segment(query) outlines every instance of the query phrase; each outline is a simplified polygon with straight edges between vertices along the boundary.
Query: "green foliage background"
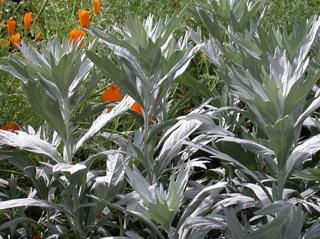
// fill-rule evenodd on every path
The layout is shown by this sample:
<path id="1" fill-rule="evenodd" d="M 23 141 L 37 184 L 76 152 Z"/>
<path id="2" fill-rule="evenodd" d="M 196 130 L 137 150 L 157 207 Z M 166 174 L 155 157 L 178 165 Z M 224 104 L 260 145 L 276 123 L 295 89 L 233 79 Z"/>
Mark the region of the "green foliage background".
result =
<path id="1" fill-rule="evenodd" d="M 314 15 L 320 15 L 320 0 L 270 0 L 270 9 L 268 10 L 267 17 L 268 24 L 277 26 L 280 25 L 287 25 L 293 22 L 308 18 Z"/>
<path id="2" fill-rule="evenodd" d="M 92 21 L 95 25 L 99 25 L 103 28 L 108 28 L 114 24 L 119 23 L 123 23 L 125 18 L 128 13 L 144 17 L 151 13 L 157 17 L 169 14 L 187 4 L 192 4 L 196 0 L 164 0 L 160 1 L 156 0 L 145 1 L 139 0 L 110 0 L 106 1 L 101 1 L 102 7 L 102 15 L 98 17 L 92 17 Z M 49 0 L 41 15 L 33 27 L 34 31 L 43 31 L 45 28 L 45 34 L 47 38 L 53 35 L 66 36 L 71 29 L 77 26 L 77 9 L 82 8 L 91 9 L 91 1 L 85 0 L 75 0 L 71 1 L 55 0 Z M 3 72 L 0 72 L 0 126 L 9 121 L 16 120 L 21 124 L 37 126 L 41 124 L 40 120 L 31 110 L 25 98 L 22 93 L 19 82 Z M 320 0 L 267 0 L 269 7 L 266 13 L 266 26 L 276 26 L 287 25 L 293 22 L 310 17 L 314 15 L 320 15 Z M 0 18 L 0 31 L 2 39 L 6 37 L 6 21 L 11 15 L 14 10 L 17 10 L 15 16 L 18 20 L 18 30 L 23 32 L 22 23 L 21 24 L 23 12 L 27 10 L 35 12 L 40 9 L 45 1 L 34 1 L 30 0 L 24 1 L 19 5 L 7 0 L 5 10 L 2 6 Z M 1 63 L 4 57 L 11 53 L 7 48 L 0 47 Z M 196 72 L 196 70 L 190 69 L 190 71 Z M 28 37 L 24 39 L 28 41 Z"/>
<path id="3" fill-rule="evenodd" d="M 208 195 L 203 201 L 203 189 L 196 195 L 197 189 L 187 197 L 182 196 L 189 178 L 189 167 L 179 169 L 179 175 L 184 175 L 181 180 L 175 179 L 176 170 L 171 166 L 181 164 L 177 157 L 182 152 L 188 152 L 181 140 L 188 138 L 192 139 L 190 145 L 196 149 L 203 146 L 201 142 L 197 142 L 200 137 L 207 136 L 212 143 L 201 152 L 193 155 L 196 159 L 190 158 L 192 163 L 204 158 L 208 158 L 208 167 L 204 172 L 192 169 L 191 176 L 195 186 L 199 181 L 199 186 L 218 180 L 222 182 L 220 176 L 227 179 L 228 187 L 225 191 L 218 192 L 215 201 L 220 203 L 220 199 L 228 199 L 229 195 L 234 198 L 239 207 L 242 199 L 236 199 L 239 195 L 237 191 L 242 195 L 252 196 L 252 192 L 243 188 L 251 189 L 249 184 L 261 187 L 260 191 L 252 189 L 263 205 L 266 197 L 270 202 L 271 210 L 266 214 L 273 214 L 274 206 L 278 208 L 277 213 L 278 219 L 283 221 L 277 226 L 276 219 L 265 225 L 266 219 L 261 219 L 260 223 L 254 222 L 253 228 L 245 217 L 253 215 L 252 207 L 260 207 L 260 203 L 248 204 L 248 209 L 246 206 L 242 219 L 238 224 L 248 225 L 248 231 L 242 231 L 242 226 L 228 226 L 226 233 L 232 232 L 231 238 L 252 238 L 260 233 L 256 228 L 264 225 L 262 231 L 267 239 L 272 235 L 276 235 L 280 230 L 285 232 L 285 228 L 290 228 L 291 236 L 285 233 L 282 238 L 290 239 L 296 239 L 298 234 L 313 224 L 319 228 L 320 224 L 313 222 L 313 218 L 318 218 L 320 211 L 318 206 L 312 200 L 319 202 L 319 197 L 311 198 L 313 195 L 304 196 L 302 192 L 307 192 L 306 188 L 315 191 L 311 194 L 318 194 L 318 183 L 303 181 L 296 177 L 295 168 L 303 169 L 305 175 L 313 180 L 319 180 L 319 154 L 311 158 L 312 155 L 319 151 L 319 144 L 320 134 L 313 136 L 311 130 L 306 129 L 302 133 L 303 121 L 320 105 L 319 97 L 312 100 L 311 90 L 318 80 L 319 67 L 316 63 L 320 60 L 319 47 L 315 42 L 319 33 L 320 20 L 311 22 L 316 25 L 313 29 L 309 23 L 292 28 L 293 22 L 308 18 L 319 13 L 320 4 L 315 1 L 268 1 L 265 20 L 262 26 L 267 28 L 271 27 L 288 26 L 290 31 L 265 31 L 261 28 L 249 30 L 250 23 L 248 19 L 254 21 L 260 17 L 264 0 L 258 2 L 259 6 L 259 13 L 244 5 L 236 6 L 236 14 L 229 12 L 229 4 L 226 8 L 223 4 L 225 0 L 219 0 L 220 4 L 212 9 L 207 5 L 200 6 L 200 0 L 185 0 L 145 1 L 103 0 L 102 14 L 91 18 L 92 25 L 102 29 L 108 29 L 117 24 L 128 25 L 128 32 L 111 32 L 111 35 L 116 35 L 118 39 L 110 41 L 111 47 L 107 46 L 107 53 L 113 52 L 121 54 L 126 51 L 117 52 L 114 43 L 121 47 L 126 44 L 123 39 L 130 45 L 127 49 L 131 57 L 129 68 L 137 63 L 142 70 L 143 74 L 136 70 L 130 75 L 118 66 L 122 64 L 126 65 L 128 60 L 119 58 L 114 61 L 109 61 L 109 56 L 100 56 L 100 49 L 106 46 L 99 45 L 98 49 L 88 47 L 87 55 L 104 75 L 92 73 L 80 87 L 81 80 L 78 80 L 79 90 L 75 96 L 68 97 L 64 91 L 73 87 L 68 78 L 75 69 L 79 69 L 78 65 L 74 66 L 65 63 L 73 62 L 73 55 L 69 54 L 66 61 L 61 61 L 56 69 L 55 63 L 50 62 L 50 68 L 55 70 L 51 72 L 43 71 L 36 64 L 46 69 L 46 63 L 41 60 L 30 63 L 25 61 L 33 54 L 23 48 L 20 53 L 15 48 L 4 47 L 0 48 L 1 57 L 0 61 L 5 62 L 7 56 L 11 57 L 13 53 L 21 55 L 21 64 L 26 64 L 31 73 L 24 76 L 33 82 L 33 76 L 40 72 L 56 85 L 61 94 L 57 94 L 50 88 L 39 84 L 35 79 L 32 91 L 28 91 L 28 98 L 33 105 L 33 109 L 44 109 L 36 111 L 44 118 L 48 120 L 50 129 L 42 129 L 47 142 L 51 140 L 52 128 L 61 136 L 62 143 L 52 148 L 45 144 L 41 149 L 40 153 L 47 152 L 50 159 L 30 156 L 17 154 L 6 146 L 25 148 L 30 151 L 34 149 L 38 150 L 37 146 L 41 141 L 35 136 L 27 138 L 18 134 L 2 131 L 0 135 L 0 144 L 6 158 L 10 160 L 10 165 L 5 164 L 0 170 L 0 174 L 5 174 L 5 178 L 9 178 L 11 173 L 18 176 L 21 171 L 31 177 L 21 184 L 26 188 L 34 184 L 40 199 L 53 198 L 54 203 L 64 205 L 73 213 L 70 221 L 66 238 L 85 238 L 81 236 L 97 234 L 91 229 L 91 225 L 97 225 L 97 217 L 101 211 L 105 202 L 94 204 L 99 206 L 90 207 L 90 214 L 86 209 L 92 200 L 97 200 L 88 197 L 88 193 L 100 197 L 107 201 L 106 205 L 113 212 L 108 214 L 107 220 L 111 222 L 119 222 L 119 235 L 123 236 L 126 229 L 123 225 L 128 215 L 126 209 L 120 207 L 113 203 L 113 189 L 116 191 L 114 195 L 118 194 L 116 187 L 120 186 L 122 192 L 130 192 L 131 188 L 140 195 L 143 201 L 143 206 L 149 212 L 148 218 L 160 225 L 151 227 L 151 234 L 155 231 L 159 234 L 172 235 L 175 229 L 178 233 L 181 225 L 185 226 L 185 213 L 181 213 L 183 209 L 189 214 L 189 206 L 195 208 L 192 198 L 198 199 L 202 209 L 201 201 L 206 202 L 208 198 L 212 196 L 210 187 L 203 188 Z M 181 35 L 183 25 L 200 26 L 200 20 L 204 24 L 201 28 L 205 34 L 199 34 L 206 43 L 205 35 L 219 42 L 219 50 L 223 53 L 217 65 L 211 65 L 209 59 L 214 62 L 217 58 L 213 48 L 199 54 L 192 60 L 187 72 L 176 79 L 175 72 L 165 71 L 181 56 L 188 51 L 183 48 L 179 49 L 182 54 L 172 55 L 169 48 L 168 58 L 163 57 L 167 52 L 163 53 L 158 44 L 151 43 L 149 39 L 145 38 L 150 32 L 142 34 L 139 29 L 143 28 L 138 18 L 132 17 L 126 18 L 129 13 L 144 18 L 151 13 L 158 17 L 170 14 L 176 10 L 181 10 L 185 4 L 199 3 L 198 15 L 186 14 L 182 25 L 180 21 L 170 23 L 167 29 L 178 28 L 177 37 Z M 2 17 L 0 27 L 1 38 L 7 39 L 6 26 L 5 22 L 11 16 L 13 11 L 18 24 L 18 30 L 23 36 L 24 41 L 38 49 L 37 44 L 30 35 L 40 31 L 45 32 L 45 38 L 49 39 L 55 35 L 66 37 L 71 29 L 78 27 L 77 12 L 79 8 L 91 9 L 91 0 L 56 0 L 42 0 L 36 1 L 27 0 L 18 5 L 8 1 L 4 8 L 1 4 Z M 102 117 L 93 126 L 89 131 L 85 130 L 99 106 L 102 112 L 106 106 L 101 104 L 101 92 L 111 79 L 140 104 L 144 107 L 143 120 L 138 115 L 130 114 L 118 121 L 113 121 L 105 132 L 114 132 L 120 134 L 112 136 L 116 139 L 112 142 L 111 134 L 99 135 L 104 137 L 106 142 L 102 138 L 97 141 L 89 139 L 112 119 L 108 113 L 106 118 Z M 36 127 L 43 122 L 31 111 L 18 80 L 0 72 L 0 126 L 6 122 L 16 120 L 21 125 L 31 124 Z M 103 185 L 89 185 L 92 181 L 89 176 L 93 171 L 98 177 L 102 168 L 109 167 L 112 158 L 108 158 L 109 162 L 102 161 L 100 156 L 113 152 L 107 149 L 116 149 L 115 144 L 121 141 L 120 149 L 125 151 L 125 155 L 130 155 L 128 167 L 124 158 L 116 159 L 119 167 L 125 169 L 118 178 L 126 175 L 128 184 L 115 185 L 114 189 L 110 185 L 106 191 Z M 167 130 L 166 124 L 171 124 L 171 119 L 179 115 L 186 115 L 194 106 L 198 106 L 203 100 L 213 97 L 215 102 L 211 110 L 210 105 L 203 107 L 206 113 L 201 115 L 192 114 L 182 120 L 182 127 L 174 125 Z M 308 209 L 304 215 L 303 209 L 290 205 L 290 211 L 282 209 L 284 204 L 278 200 L 289 200 L 289 194 L 285 194 L 286 185 L 290 185 L 294 198 L 290 198 L 290 201 L 295 200 L 300 201 L 301 198 L 315 207 L 317 214 Z M 33 25 L 32 34 L 25 32 L 22 23 L 22 18 L 24 11 L 33 11 L 36 17 Z M 55 161 L 55 165 L 46 178 L 52 178 L 51 183 L 43 184 L 36 171 L 47 172 L 37 163 L 51 166 L 51 159 Z M 238 211 L 223 211 L 227 218 L 226 223 L 231 220 L 238 221 Z M 162 44 L 167 43 L 166 39 L 173 31 L 161 31 L 157 36 Z M 133 228 L 138 233 L 144 236 L 149 232 L 143 230 L 134 220 L 129 229 Z M 92 27 L 91 31 L 99 38 L 108 41 L 108 36 L 101 37 L 101 32 Z M 57 51 L 54 43 L 49 47 L 55 51 L 43 57 L 52 59 Z M 59 184 L 60 173 L 66 174 L 64 176 L 70 183 Z M 216 163 L 223 168 L 221 175 L 215 175 Z M 98 160 L 96 165 L 85 166 L 87 171 L 83 171 L 83 163 L 91 164 L 91 160 Z M 319 122 L 316 116 L 309 119 L 319 128 Z M 59 99 L 59 104 L 55 102 L 49 104 L 52 95 Z M 13 203 L 9 202 L 0 202 L 1 205 L 10 204 L 1 208 L 10 208 Z M 118 229 L 110 225 L 111 229 L 110 235 L 116 234 Z M 246 39 L 241 39 L 243 29 L 252 34 L 246 34 Z M 41 92 L 50 92 L 50 96 L 45 94 L 39 94 L 36 88 L 40 87 Z M 302 162 L 308 160 L 309 168 L 303 168 Z M 316 165 L 315 171 L 308 172 L 311 168 L 309 163 Z M 86 43 L 94 39 L 88 34 L 85 39 Z M 87 83 L 94 85 L 87 92 L 85 88 Z M 112 210 L 124 212 L 125 220 L 116 212 Z M 204 117 L 207 113 L 212 116 L 213 122 Z M 183 61 L 189 62 L 190 55 L 186 54 Z M 135 80 L 141 76 L 143 87 L 140 82 L 136 84 Z M 10 193 L 10 197 L 15 199 L 21 196 Z M 210 20 L 210 13 L 220 13 Z M 67 168 L 70 167 L 78 171 L 76 175 Z M 306 46 L 308 42 L 315 43 L 313 48 Z M 265 193 L 265 198 L 261 199 L 261 188 Z M 308 59 L 310 52 L 314 53 L 311 58 L 310 65 Z M 232 32 L 225 34 L 226 25 Z M 164 99 L 163 104 L 158 102 L 153 99 Z M 139 47 L 138 54 L 130 51 Z M 169 195 L 161 189 L 168 187 Z M 83 94 L 89 96 L 84 99 L 78 96 Z M 181 202 L 190 200 L 192 202 L 188 205 Z M 166 46 L 176 45 L 174 41 L 170 42 Z M 18 212 L 18 214 L 29 215 L 24 211 Z M 13 207 L 25 206 L 27 204 L 18 204 Z M 198 38 L 197 33 L 193 32 L 194 39 Z M 159 60 L 156 59 L 157 54 L 149 54 L 159 52 Z M 225 108 L 233 108 L 230 114 Z M 178 216 L 182 216 L 182 224 L 178 220 Z M 160 187 L 152 189 L 151 184 L 155 185 Z M 80 79 L 87 73 L 82 71 Z M 287 206 L 293 202 L 282 202 Z M 127 105 L 124 109 L 129 110 L 131 105 Z M 143 88 L 141 94 L 136 88 Z M 256 61 L 257 56 L 261 56 L 260 61 Z M 109 228 L 103 236 L 108 236 Z M 143 195 L 150 190 L 152 194 Z M 210 200 L 208 205 L 214 209 Z M 33 228 L 36 230 L 43 231 L 42 228 Z M 80 141 L 76 138 L 83 134 Z M 19 77 L 16 73 L 11 71 L 14 76 Z M 160 109 L 159 105 L 164 107 L 169 109 Z M 6 221 L 0 215 L 0 221 Z M 125 99 L 126 105 L 131 100 Z M 226 230 L 222 223 L 221 230 Z M 35 235 L 32 230 L 28 235 Z M 244 29 L 240 23 L 245 22 Z M 141 46 L 145 41 L 147 47 Z M 12 142 L 22 141 L 16 145 Z M 107 174 L 108 168 L 105 173 L 108 177 L 112 174 Z M 67 74 L 62 71 L 66 67 Z M 161 95 L 157 95 L 159 87 Z M 247 204 L 246 197 L 242 201 Z M 302 238 L 318 238 L 304 236 Z M 301 71 L 301 66 L 307 66 Z M 292 77 L 287 77 L 292 71 Z M 156 79 L 152 81 L 148 80 L 154 77 Z M 39 105 L 39 99 L 44 99 Z M 272 187 L 272 193 L 267 189 Z M 192 214 L 194 220 L 197 214 Z M 244 48 L 243 52 L 237 49 Z M 63 150 L 62 156 L 58 153 Z M 241 16 L 243 12 L 249 13 Z M 288 87 L 292 82 L 294 86 Z M 221 22 L 216 19 L 221 17 Z M 158 114 L 159 108 L 162 115 Z M 148 175 L 146 180 L 143 175 Z M 16 188 L 16 183 L 11 184 Z M 131 202 L 126 206 L 131 207 Z M 177 70 L 177 66 L 171 69 Z M 163 78 L 160 74 L 166 74 Z M 280 78 L 282 84 L 278 84 Z M 62 168 L 60 162 L 64 162 Z M 70 197 L 70 191 L 74 196 Z M 33 202 L 29 198 L 28 203 Z M 307 229 L 309 233 L 313 229 Z M 171 135 L 167 137 L 166 132 Z M 290 36 L 290 32 L 295 33 Z M 192 45 L 192 41 L 187 43 Z M 78 46 L 73 46 L 75 50 Z M 269 56 L 274 54 L 274 58 Z M 75 102 L 80 102 L 78 106 Z M 155 194 L 157 199 L 153 199 Z M 49 192 L 52 196 L 48 197 Z M 158 227 L 161 231 L 157 232 Z M 119 170 L 110 170 L 115 172 Z M 87 217 L 81 215 L 90 215 Z M 210 46 L 210 42 L 206 46 Z M 168 83 L 164 81 L 168 79 Z M 143 127 L 139 128 L 143 123 Z M 41 184 L 41 188 L 37 186 Z"/>

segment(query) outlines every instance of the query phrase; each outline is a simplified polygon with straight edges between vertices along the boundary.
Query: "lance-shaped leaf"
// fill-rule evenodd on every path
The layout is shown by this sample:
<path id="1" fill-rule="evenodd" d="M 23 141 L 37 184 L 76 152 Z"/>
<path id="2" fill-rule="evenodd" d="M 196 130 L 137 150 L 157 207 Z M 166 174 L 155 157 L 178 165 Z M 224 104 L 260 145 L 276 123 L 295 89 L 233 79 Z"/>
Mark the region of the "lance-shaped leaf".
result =
<path id="1" fill-rule="evenodd" d="M 50 203 L 42 200 L 38 200 L 30 198 L 22 198 L 20 199 L 14 199 L 0 202 L 0 210 L 11 209 L 11 208 L 24 207 L 32 206 L 41 207 L 49 207 L 47 208 L 53 207 L 53 204 Z"/>
<path id="2" fill-rule="evenodd" d="M 259 237 L 267 239 L 271 236 L 277 236 L 277 238 L 286 239 L 296 239 L 300 238 L 300 236 L 303 224 L 304 216 L 301 208 L 297 207 L 289 202 L 281 201 L 277 201 L 254 213 L 256 214 L 269 215 L 278 215 L 275 219 L 269 223 L 263 226 L 258 230 L 248 235 L 248 239 L 254 238 L 259 235 Z"/>
<path id="3" fill-rule="evenodd" d="M 12 132 L 8 131 L 0 130 L 0 145 L 7 145 L 28 151 L 45 155 L 51 158 L 52 159 L 56 162 L 63 162 L 63 160 L 61 156 L 55 147 L 51 145 L 47 142 L 39 138 L 39 136 L 35 135 L 28 134 L 22 131 L 18 131 Z"/>
<path id="4" fill-rule="evenodd" d="M 201 191 L 197 193 L 190 203 L 189 203 L 180 219 L 175 233 L 175 236 L 177 239 L 179 234 L 179 238 L 189 238 L 191 229 L 187 228 L 186 228 L 190 219 L 200 216 L 204 216 L 210 211 L 212 206 L 222 190 L 226 187 L 227 183 L 223 182 L 220 182 L 213 185 L 205 187 Z"/>
<path id="5" fill-rule="evenodd" d="M 121 89 L 143 107 L 145 114 L 149 114 L 148 118 L 157 118 L 162 119 L 167 109 L 164 105 L 168 101 L 175 79 L 185 71 L 191 60 L 199 49 L 201 44 L 193 46 L 188 42 L 189 34 L 187 33 L 177 41 L 174 37 L 174 33 L 183 14 L 178 14 L 168 19 L 162 19 L 154 24 L 152 16 L 143 22 L 137 17 L 129 15 L 126 27 L 115 28 L 121 37 L 115 37 L 113 34 L 93 28 L 90 29 L 117 57 L 120 63 L 118 67 L 108 56 L 99 56 L 95 51 L 87 51 L 89 57 L 97 66 L 100 70 L 118 84 Z"/>
<path id="6" fill-rule="evenodd" d="M 288 178 L 291 174 L 293 170 L 303 163 L 303 161 L 307 159 L 314 154 L 320 150 L 320 135 L 316 135 L 316 136 L 309 138 L 311 139 L 306 140 L 295 148 L 290 155 L 287 162 L 282 181 Z"/>
<path id="7" fill-rule="evenodd" d="M 53 166 L 53 173 L 66 172 L 73 174 L 79 171 L 86 169 L 86 166 L 83 164 L 79 163 L 74 165 L 63 163 L 59 163 Z"/>
<path id="8" fill-rule="evenodd" d="M 307 168 L 303 170 L 296 173 L 294 174 L 301 178 L 306 179 L 304 180 L 316 181 L 320 180 L 320 169 L 318 168 Z"/>
<path id="9" fill-rule="evenodd" d="M 106 183 L 110 186 L 115 186 L 120 182 L 123 177 L 124 173 L 124 160 L 123 156 L 119 153 L 114 153 L 116 154 L 112 154 L 108 155 L 107 165 L 106 170 Z"/>
<path id="10" fill-rule="evenodd" d="M 199 206 L 209 194 L 213 194 L 214 193 L 218 194 L 226 187 L 227 183 L 225 182 L 220 182 L 218 183 L 204 188 L 199 192 L 197 194 L 194 198 L 188 205 L 183 214 L 180 218 L 175 235 L 177 236 L 178 234 L 180 235 L 184 234 L 183 229 L 183 224 L 184 226 L 186 221 L 191 215 L 196 216 L 200 216 L 198 215 L 193 215 L 193 214 L 199 207 Z"/>
<path id="11" fill-rule="evenodd" d="M 31 206 L 45 208 L 50 208 L 63 211 L 73 218 L 76 218 L 74 214 L 67 208 L 63 206 L 55 204 L 52 203 L 44 200 L 40 200 L 31 198 L 21 198 L 19 199 L 14 199 L 3 201 L 0 202 L 0 210 L 4 210 L 9 209 L 21 207 L 29 207 Z"/>
<path id="12" fill-rule="evenodd" d="M 190 217 L 185 224 L 185 228 L 190 229 L 194 229 L 198 231 L 204 231 L 207 233 L 211 230 L 222 230 L 222 231 L 226 230 L 227 226 L 222 220 L 219 220 L 215 218 L 209 217 Z"/>
<path id="13" fill-rule="evenodd" d="M 173 158 L 178 154 L 183 146 L 183 144 L 182 140 L 185 140 L 202 125 L 201 121 L 197 119 L 186 119 L 180 121 L 176 124 L 165 134 L 164 139 L 167 135 L 168 136 L 166 139 L 156 160 L 159 164 L 159 175 L 162 175 L 161 174 L 170 163 Z M 170 132 L 170 134 L 167 133 Z"/>
<path id="14" fill-rule="evenodd" d="M 80 42 L 73 43 L 65 39 L 62 41 L 56 38 L 43 45 L 39 50 L 27 45 L 23 43 L 18 47 L 24 57 L 16 57 L 8 58 L 8 66 L 0 66 L 0 69 L 8 72 L 17 78 L 23 83 L 23 87 L 25 91 L 32 108 L 38 114 L 57 132 L 64 142 L 64 152 L 63 156 L 65 161 L 72 162 L 73 144 L 75 112 L 79 110 L 81 105 L 80 98 L 80 94 L 77 94 L 80 88 L 92 69 L 93 64 L 85 55 L 83 49 L 79 47 Z M 99 83 L 94 80 L 94 84 Z"/>
<path id="15" fill-rule="evenodd" d="M 126 173 L 132 186 L 142 199 L 142 203 L 143 207 L 147 210 L 149 217 L 156 222 L 164 226 L 168 229 L 170 228 L 173 219 L 180 207 L 183 199 L 183 195 L 188 179 L 189 166 L 180 169 L 177 177 L 173 176 L 171 177 L 168 190 L 166 192 L 161 184 L 150 185 L 147 181 L 141 174 L 138 170 L 133 170 L 129 168 L 126 168 Z"/>
<path id="16" fill-rule="evenodd" d="M 79 141 L 77 143 L 75 147 L 75 151 L 79 149 L 84 142 L 93 136 L 98 132 L 108 123 L 118 116 L 124 113 L 130 109 L 134 102 L 134 101 L 131 97 L 127 96 L 122 100 L 122 101 L 109 112 L 108 113 L 105 109 L 102 113 L 93 123 L 92 125 L 85 135 L 83 135 Z"/>
<path id="17" fill-rule="evenodd" d="M 319 237 L 320 231 L 320 224 L 318 220 L 317 222 L 312 225 L 311 228 L 307 229 L 307 231 L 303 237 L 303 239 L 317 239 Z"/>
<path id="18" fill-rule="evenodd" d="M 4 229 L 9 228 L 10 228 L 11 235 L 12 233 L 13 235 L 15 231 L 16 233 L 17 227 L 19 224 L 28 223 L 32 223 L 36 225 L 38 222 L 32 219 L 33 218 L 25 217 L 20 217 L 6 222 L 0 225 L 0 231 L 4 231 Z"/>
<path id="19" fill-rule="evenodd" d="M 188 145 L 192 146 L 201 150 L 208 153 L 216 158 L 218 158 L 229 163 L 233 164 L 240 169 L 242 169 L 245 173 L 246 174 L 253 178 L 261 187 L 266 194 L 271 201 L 272 199 L 272 198 L 269 192 L 266 188 L 262 183 L 255 173 L 250 170 L 244 165 L 239 162 L 234 158 L 230 157 L 230 156 L 215 149 L 215 148 L 204 145 L 200 145 L 189 142 L 184 141 L 185 144 Z"/>
<path id="20" fill-rule="evenodd" d="M 154 223 L 144 214 L 143 213 L 131 210 L 128 210 L 124 208 L 117 204 L 111 203 L 103 199 L 96 197 L 92 195 L 92 198 L 96 199 L 96 200 L 106 204 L 110 209 L 113 209 L 121 211 L 131 216 L 135 217 L 140 220 L 145 224 L 152 229 L 152 232 L 156 233 L 157 236 L 162 239 L 166 239 L 165 238 Z"/>
<path id="21" fill-rule="evenodd" d="M 295 123 L 295 125 L 296 127 L 304 122 L 308 117 L 308 116 L 320 107 L 320 97 L 316 97 L 318 98 L 315 98 L 305 111 L 301 114 Z"/>

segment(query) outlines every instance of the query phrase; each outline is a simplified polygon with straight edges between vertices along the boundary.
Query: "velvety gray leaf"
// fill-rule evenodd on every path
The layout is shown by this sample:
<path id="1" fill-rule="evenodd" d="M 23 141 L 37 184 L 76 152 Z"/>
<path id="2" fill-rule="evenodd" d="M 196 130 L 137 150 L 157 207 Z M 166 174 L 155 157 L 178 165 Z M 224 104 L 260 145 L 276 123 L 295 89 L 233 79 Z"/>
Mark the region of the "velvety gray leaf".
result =
<path id="1" fill-rule="evenodd" d="M 289 177 L 289 176 L 295 168 L 303 163 L 303 161 L 320 150 L 320 135 L 316 135 L 306 140 L 295 148 L 290 155 L 286 163 L 286 167 L 284 177 L 285 178 Z"/>
<path id="2" fill-rule="evenodd" d="M 8 145 L 14 147 L 24 150 L 28 151 L 45 155 L 57 162 L 63 162 L 63 160 L 57 149 L 44 140 L 42 140 L 37 136 L 28 134 L 22 131 L 18 131 L 12 132 L 8 131 L 0 130 L 0 144 L 4 145 Z"/>
<path id="3" fill-rule="evenodd" d="M 219 192 L 223 190 L 223 188 L 228 184 L 225 182 L 220 182 L 211 186 L 206 187 L 199 192 L 189 204 L 185 210 L 179 221 L 177 228 L 177 230 L 180 230 L 181 227 L 187 218 L 196 210 L 198 206 L 203 200 L 205 198 L 211 193 L 215 191 Z"/>
<path id="4" fill-rule="evenodd" d="M 131 97 L 127 96 L 120 102 L 120 103 L 111 110 L 111 112 L 103 111 L 101 115 L 95 120 L 89 130 L 82 137 L 77 143 L 75 147 L 75 151 L 79 149 L 84 142 L 93 136 L 98 132 L 108 123 L 118 116 L 124 113 L 130 109 L 134 102 L 134 101 Z"/>
<path id="5" fill-rule="evenodd" d="M 59 163 L 53 166 L 53 171 L 54 173 L 65 172 L 70 172 L 68 173 L 73 174 L 79 171 L 83 170 L 87 168 L 84 164 L 79 163 L 74 165 L 63 163 Z"/>
<path id="6" fill-rule="evenodd" d="M 194 119 L 188 119 L 180 121 L 175 125 L 173 126 L 171 130 L 169 129 L 170 134 L 167 139 L 166 139 L 156 160 L 159 161 L 160 166 L 159 173 L 161 174 L 162 171 L 168 166 L 170 162 L 179 152 L 183 145 L 183 142 L 180 140 L 186 139 L 201 126 L 202 122 L 200 120 Z"/>

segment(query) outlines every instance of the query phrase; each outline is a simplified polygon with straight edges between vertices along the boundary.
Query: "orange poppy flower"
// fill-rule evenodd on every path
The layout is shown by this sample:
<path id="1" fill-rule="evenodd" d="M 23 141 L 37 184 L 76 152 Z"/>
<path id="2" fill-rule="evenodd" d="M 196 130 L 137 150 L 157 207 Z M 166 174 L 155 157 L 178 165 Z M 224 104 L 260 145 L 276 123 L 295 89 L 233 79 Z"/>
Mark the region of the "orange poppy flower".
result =
<path id="1" fill-rule="evenodd" d="M 132 105 L 131 110 L 137 113 L 142 115 L 143 113 L 143 109 L 139 103 L 136 102 Z"/>
<path id="2" fill-rule="evenodd" d="M 90 18 L 89 11 L 82 9 L 81 8 L 78 12 L 79 22 L 81 27 L 89 27 L 90 25 Z"/>
<path id="3" fill-rule="evenodd" d="M 10 36 L 10 41 L 13 46 L 17 47 L 18 43 L 19 45 L 21 41 L 21 37 L 20 33 L 15 33 L 17 34 L 14 34 Z"/>
<path id="4" fill-rule="evenodd" d="M 93 10 L 95 15 L 99 15 L 101 11 L 100 0 L 93 0 Z"/>
<path id="5" fill-rule="evenodd" d="M 38 42 L 43 40 L 43 34 L 41 32 L 37 32 L 35 36 L 35 41 Z"/>
<path id="6" fill-rule="evenodd" d="M 32 12 L 27 12 L 26 14 L 25 12 L 24 19 L 24 25 L 27 31 L 30 31 L 30 29 L 32 25 Z"/>
<path id="7" fill-rule="evenodd" d="M 71 31 L 70 30 L 69 37 L 69 41 L 72 42 L 78 41 L 82 39 L 86 34 L 87 33 L 79 29 L 75 28 Z"/>
<path id="8" fill-rule="evenodd" d="M 1 128 L 2 130 L 11 131 L 13 132 L 18 130 L 20 129 L 19 125 L 15 122 L 14 121 L 12 122 L 7 123 L 2 127 Z"/>
<path id="9" fill-rule="evenodd" d="M 112 85 L 105 89 L 103 93 L 102 94 L 102 98 L 104 102 L 119 101 L 123 98 L 123 97 L 122 93 L 120 89 L 116 84 L 112 84 Z"/>
<path id="10" fill-rule="evenodd" d="M 10 35 L 14 34 L 16 29 L 16 21 L 12 19 L 9 19 L 7 22 L 7 30 L 9 34 Z"/>

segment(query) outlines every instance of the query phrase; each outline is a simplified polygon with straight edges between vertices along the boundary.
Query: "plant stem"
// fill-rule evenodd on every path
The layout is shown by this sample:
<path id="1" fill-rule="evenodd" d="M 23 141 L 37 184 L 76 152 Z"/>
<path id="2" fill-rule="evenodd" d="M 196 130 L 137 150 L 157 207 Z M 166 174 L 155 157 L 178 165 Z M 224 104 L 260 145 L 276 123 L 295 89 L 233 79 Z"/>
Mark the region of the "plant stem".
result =
<path id="1" fill-rule="evenodd" d="M 144 109 L 143 113 L 144 121 L 143 142 L 144 146 L 143 148 L 144 152 L 144 156 L 146 165 L 145 166 L 146 168 L 149 181 L 152 185 L 154 182 L 154 177 L 152 161 L 150 159 L 148 142 L 149 136 L 149 121 L 150 117 L 149 113 L 150 105 L 150 99 L 149 95 L 151 91 L 151 87 L 150 82 L 151 82 L 147 77 L 146 81 L 148 82 L 144 93 Z"/>
<path id="2" fill-rule="evenodd" d="M 37 16 L 33 22 L 34 24 L 36 22 L 44 10 L 49 1 L 50 0 L 45 0 L 45 1 L 42 6 L 37 15 Z"/>
<path id="3" fill-rule="evenodd" d="M 14 10 L 12 14 L 12 16 L 14 16 L 20 7 L 22 3 L 21 1 L 16 8 Z"/>
<path id="4" fill-rule="evenodd" d="M 73 4 L 72 13 L 72 17 L 73 17 L 75 13 L 76 1 L 77 0 L 73 0 Z"/>
<path id="5" fill-rule="evenodd" d="M 122 236 L 120 237 L 124 236 L 124 231 L 122 218 L 119 214 L 119 225 L 120 223 L 119 229 L 120 231 L 119 236 Z"/>
<path id="6" fill-rule="evenodd" d="M 148 145 L 149 127 L 149 121 L 148 123 L 149 115 L 148 113 L 145 109 L 144 112 L 144 126 L 143 137 L 144 143 L 143 141 L 144 146 L 143 146 L 145 162 L 147 164 L 145 165 L 146 167 L 148 178 L 150 183 L 153 184 L 153 179 L 152 166 L 150 162 Z"/>
<path id="7" fill-rule="evenodd" d="M 65 123 L 66 134 L 64 140 L 65 147 L 64 154 L 64 160 L 69 163 L 72 163 L 73 152 L 72 137 L 72 131 L 70 126 L 71 124 L 71 119 L 70 112 L 69 103 L 68 99 L 63 99 L 62 102 L 59 102 L 61 114 Z"/>
<path id="8" fill-rule="evenodd" d="M 47 38 L 47 30 L 46 32 L 45 27 L 43 21 L 39 21 L 40 25 L 39 23 L 41 30 L 42 28 L 43 35 L 44 33 L 45 38 Z M 37 17 L 36 19 L 38 19 L 39 13 L 38 14 L 35 5 L 30 2 L 32 8 L 35 13 L 37 13 Z M 34 20 L 33 23 L 33 25 L 36 21 L 37 20 Z"/>

